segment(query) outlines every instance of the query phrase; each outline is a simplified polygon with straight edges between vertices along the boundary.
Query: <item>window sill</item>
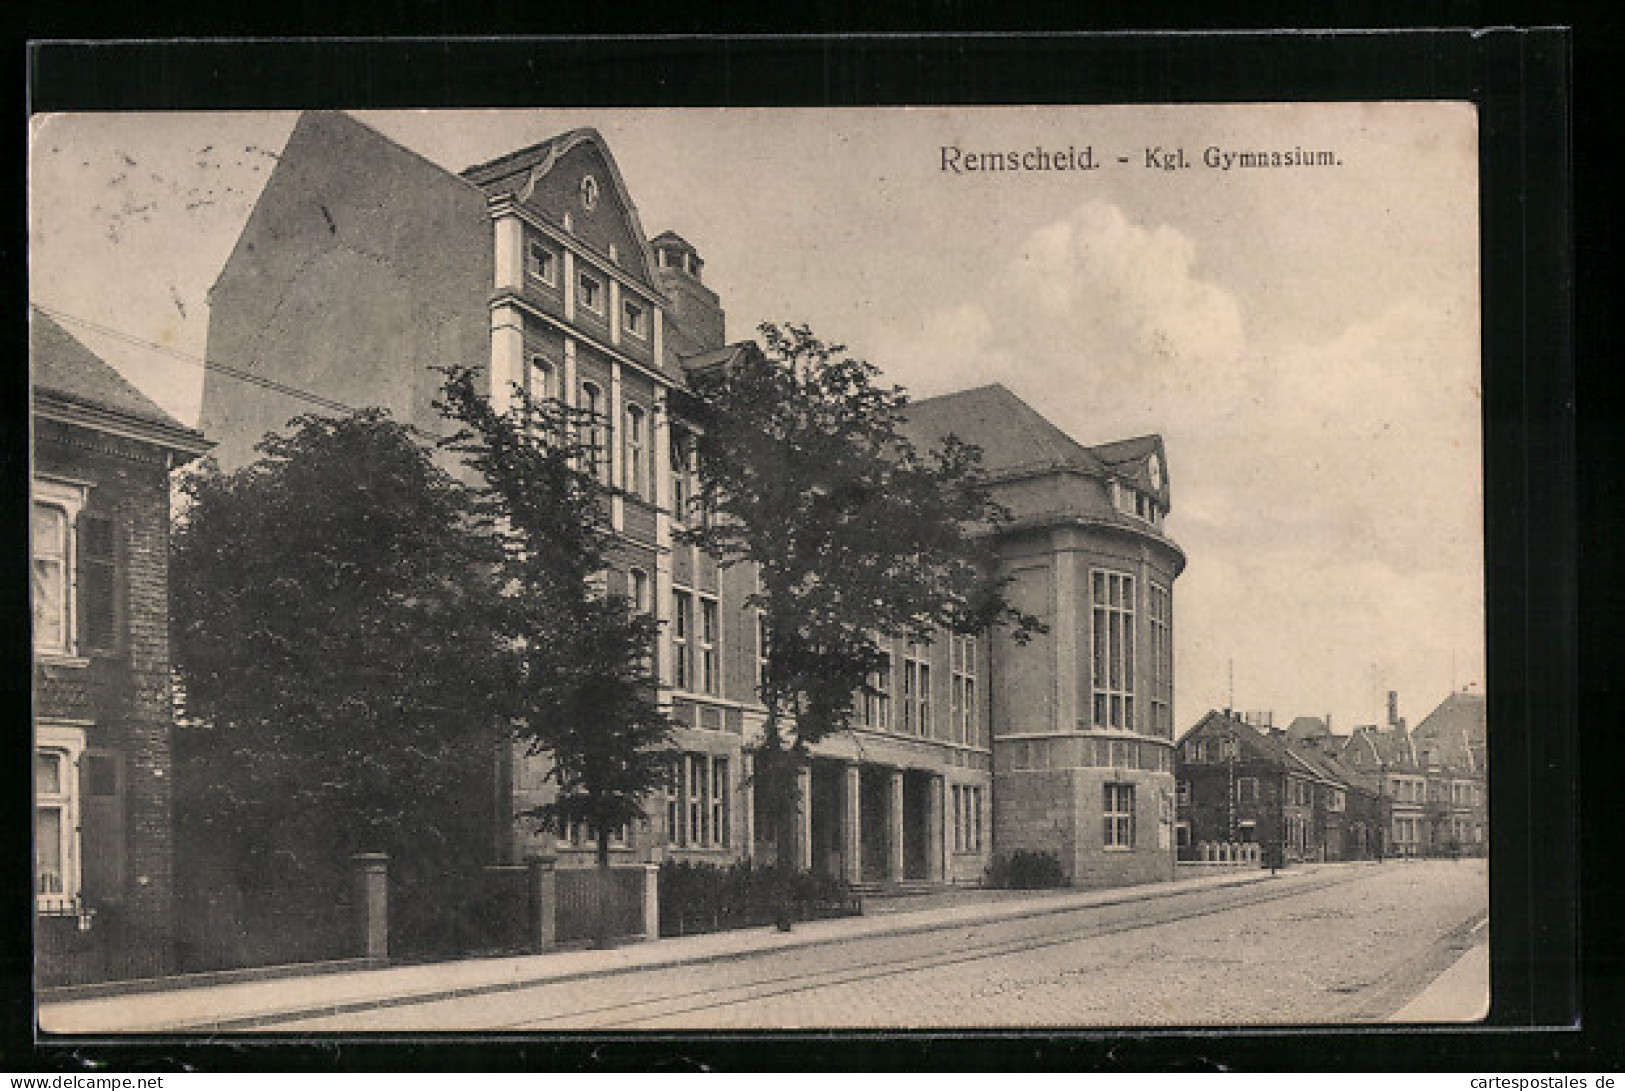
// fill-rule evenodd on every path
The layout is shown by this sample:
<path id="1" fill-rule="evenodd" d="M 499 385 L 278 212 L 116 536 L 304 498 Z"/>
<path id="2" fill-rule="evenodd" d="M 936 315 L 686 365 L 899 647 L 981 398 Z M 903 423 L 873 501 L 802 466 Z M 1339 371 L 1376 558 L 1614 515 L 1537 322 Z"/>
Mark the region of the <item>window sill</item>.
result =
<path id="1" fill-rule="evenodd" d="M 89 667 L 91 661 L 89 657 L 61 652 L 37 652 L 35 658 L 36 664 L 44 666 L 81 668 Z"/>

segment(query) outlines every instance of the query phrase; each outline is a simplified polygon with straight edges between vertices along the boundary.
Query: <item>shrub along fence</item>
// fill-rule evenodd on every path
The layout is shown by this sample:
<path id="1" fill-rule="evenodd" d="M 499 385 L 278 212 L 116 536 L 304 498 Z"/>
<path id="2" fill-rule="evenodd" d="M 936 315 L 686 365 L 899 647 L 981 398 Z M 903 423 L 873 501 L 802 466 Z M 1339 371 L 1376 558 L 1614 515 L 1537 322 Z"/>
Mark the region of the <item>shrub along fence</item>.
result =
<path id="1" fill-rule="evenodd" d="M 1049 889 L 1066 885 L 1066 879 L 1058 858 L 1052 853 L 1028 850 L 1021 850 L 1008 855 L 996 855 L 987 869 L 984 885 L 992 888 L 1015 889 Z"/>
<path id="2" fill-rule="evenodd" d="M 786 900 L 791 918 L 798 921 L 861 915 L 863 902 L 847 886 L 820 874 L 770 867 L 756 867 L 746 860 L 727 867 L 684 861 L 666 861 L 660 868 L 659 932 L 664 937 L 761 926 L 775 923 Z"/>

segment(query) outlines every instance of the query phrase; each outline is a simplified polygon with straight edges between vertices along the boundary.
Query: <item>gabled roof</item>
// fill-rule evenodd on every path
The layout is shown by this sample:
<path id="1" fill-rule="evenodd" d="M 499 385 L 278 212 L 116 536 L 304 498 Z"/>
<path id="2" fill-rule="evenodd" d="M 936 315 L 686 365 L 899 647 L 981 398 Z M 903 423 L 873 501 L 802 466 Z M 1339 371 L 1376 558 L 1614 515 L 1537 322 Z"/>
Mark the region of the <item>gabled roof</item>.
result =
<path id="1" fill-rule="evenodd" d="M 30 308 L 30 357 L 35 411 L 79 425 L 124 433 L 178 452 L 200 454 L 210 446 L 199 431 L 184 426 L 38 308 Z"/>
<path id="2" fill-rule="evenodd" d="M 1324 720 L 1317 717 L 1307 716 L 1298 716 L 1286 727 L 1286 736 L 1293 741 L 1304 741 L 1310 739 L 1323 738 L 1331 734 Z"/>
<path id="3" fill-rule="evenodd" d="M 1024 476 L 1049 471 L 1070 471 L 1098 477 L 1107 473 L 1102 461 L 1002 385 L 994 384 L 910 402 L 902 432 L 921 448 L 933 446 L 950 434 L 982 449 L 984 468 L 992 479 Z"/>
<path id="4" fill-rule="evenodd" d="M 1103 462 L 1111 466 L 1143 460 L 1160 449 L 1161 443 L 1160 438 L 1154 434 L 1093 446 L 1090 450 Z"/>
<path id="5" fill-rule="evenodd" d="M 1352 762 L 1367 758 L 1389 771 L 1414 772 L 1417 766 L 1416 755 L 1408 733 L 1403 728 L 1397 727 L 1384 730 L 1371 725 L 1364 725 L 1355 728 L 1344 745 L 1343 752 Z M 1358 755 L 1351 752 L 1357 749 L 1364 752 Z"/>
<path id="6" fill-rule="evenodd" d="M 488 161 L 465 168 L 460 176 L 484 190 L 488 196 L 508 195 L 522 201 L 540 178 L 544 177 L 563 156 L 582 144 L 591 144 L 598 150 L 606 166 L 613 189 L 629 220 L 631 234 L 636 241 L 648 285 L 658 288 L 656 265 L 648 238 L 641 225 L 637 209 L 615 159 L 602 135 L 594 128 L 585 127 L 572 130 Z"/>
<path id="7" fill-rule="evenodd" d="M 1483 771 L 1487 741 L 1487 705 L 1484 695 L 1455 691 L 1445 698 L 1413 731 L 1413 737 L 1440 747 L 1445 766 L 1477 772 Z"/>
<path id="8" fill-rule="evenodd" d="M 686 239 L 669 229 L 662 232 L 650 240 L 652 246 L 658 244 L 663 244 L 686 250 L 691 253 L 697 254 L 697 250 Z"/>
<path id="9" fill-rule="evenodd" d="M 720 366 L 726 366 L 736 363 L 747 354 L 759 350 L 755 341 L 740 341 L 702 352 L 678 357 L 685 373 L 704 372 Z"/>

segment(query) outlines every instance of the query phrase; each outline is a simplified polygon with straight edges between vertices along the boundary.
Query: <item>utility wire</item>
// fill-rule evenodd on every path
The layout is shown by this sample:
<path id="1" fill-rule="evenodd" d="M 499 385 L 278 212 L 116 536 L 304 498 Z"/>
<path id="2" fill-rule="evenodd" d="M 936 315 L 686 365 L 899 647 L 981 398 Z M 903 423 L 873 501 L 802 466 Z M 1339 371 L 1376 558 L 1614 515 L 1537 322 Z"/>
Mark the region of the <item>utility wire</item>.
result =
<path id="1" fill-rule="evenodd" d="M 59 321 L 79 326 L 136 346 L 158 352 L 205 371 L 227 376 L 334 412 L 353 414 L 360 411 L 357 407 L 211 359 L 139 337 L 130 333 L 89 319 L 40 304 L 32 304 L 37 310 Z M 411 424 L 405 424 L 409 430 L 425 438 L 438 441 L 441 437 Z"/>

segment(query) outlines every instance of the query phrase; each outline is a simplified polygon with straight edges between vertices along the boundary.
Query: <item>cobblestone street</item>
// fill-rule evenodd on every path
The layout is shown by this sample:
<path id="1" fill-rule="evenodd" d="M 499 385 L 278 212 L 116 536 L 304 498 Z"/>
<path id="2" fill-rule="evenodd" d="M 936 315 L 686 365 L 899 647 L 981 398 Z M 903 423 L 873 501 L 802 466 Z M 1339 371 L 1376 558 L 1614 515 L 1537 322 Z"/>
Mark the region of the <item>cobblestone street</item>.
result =
<path id="1" fill-rule="evenodd" d="M 933 1028 L 1035 1026 L 1288 1024 L 1388 1020 L 1485 935 L 1486 875 L 1482 861 L 1417 861 L 1309 868 L 1248 888 L 1203 890 L 1109 906 L 814 946 L 797 950 L 263 1025 L 266 1031 L 362 1031 L 773 1028 Z M 1471 1002 L 1458 1018 L 1474 1017 Z"/>

